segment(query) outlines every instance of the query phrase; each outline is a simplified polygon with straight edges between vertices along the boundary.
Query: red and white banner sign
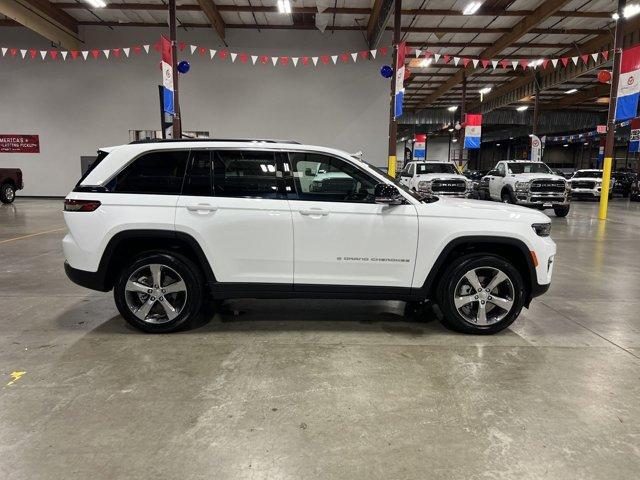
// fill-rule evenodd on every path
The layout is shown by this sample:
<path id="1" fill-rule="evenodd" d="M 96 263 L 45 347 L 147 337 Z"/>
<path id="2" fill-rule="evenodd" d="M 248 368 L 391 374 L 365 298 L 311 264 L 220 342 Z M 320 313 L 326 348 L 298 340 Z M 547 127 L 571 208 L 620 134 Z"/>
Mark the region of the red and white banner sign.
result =
<path id="1" fill-rule="evenodd" d="M 0 135 L 0 153 L 40 153 L 39 139 L 38 135 L 5 134 L 4 134 Z"/>

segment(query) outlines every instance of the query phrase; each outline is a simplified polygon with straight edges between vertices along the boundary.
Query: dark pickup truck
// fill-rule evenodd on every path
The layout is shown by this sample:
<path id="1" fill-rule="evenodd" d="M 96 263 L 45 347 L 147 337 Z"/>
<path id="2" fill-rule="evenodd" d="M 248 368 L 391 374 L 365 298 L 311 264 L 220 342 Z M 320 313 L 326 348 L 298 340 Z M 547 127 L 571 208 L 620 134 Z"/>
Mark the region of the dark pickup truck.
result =
<path id="1" fill-rule="evenodd" d="M 23 183 L 22 170 L 15 168 L 0 168 L 0 201 L 5 204 L 12 203 L 15 198 L 15 192 L 23 188 Z"/>

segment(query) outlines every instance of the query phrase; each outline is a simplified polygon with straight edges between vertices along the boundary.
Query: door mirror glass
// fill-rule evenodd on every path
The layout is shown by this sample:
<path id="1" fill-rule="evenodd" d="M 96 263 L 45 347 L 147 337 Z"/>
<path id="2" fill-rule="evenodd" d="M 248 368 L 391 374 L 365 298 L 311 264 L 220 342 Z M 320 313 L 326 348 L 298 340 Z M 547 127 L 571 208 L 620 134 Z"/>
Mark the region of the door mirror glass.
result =
<path id="1" fill-rule="evenodd" d="M 380 183 L 375 186 L 374 193 L 375 199 L 375 203 L 380 204 L 395 205 L 399 205 L 404 203 L 404 199 L 396 186 Z"/>

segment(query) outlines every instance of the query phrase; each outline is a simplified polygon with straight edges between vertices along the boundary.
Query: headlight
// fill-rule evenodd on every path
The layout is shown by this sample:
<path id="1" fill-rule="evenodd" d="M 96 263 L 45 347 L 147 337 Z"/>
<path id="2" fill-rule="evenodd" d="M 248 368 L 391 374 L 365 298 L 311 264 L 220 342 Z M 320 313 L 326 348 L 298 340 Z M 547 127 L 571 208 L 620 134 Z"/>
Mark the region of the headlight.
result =
<path id="1" fill-rule="evenodd" d="M 547 237 L 550 235 L 551 227 L 551 223 L 535 223 L 537 224 L 532 224 L 532 227 L 538 236 L 543 237 Z"/>
<path id="2" fill-rule="evenodd" d="M 515 188 L 518 190 L 528 190 L 529 188 L 529 182 L 526 182 L 519 181 L 515 182 Z"/>
<path id="3" fill-rule="evenodd" d="M 418 189 L 421 190 L 431 190 L 432 181 L 421 181 L 419 182 L 418 183 Z"/>

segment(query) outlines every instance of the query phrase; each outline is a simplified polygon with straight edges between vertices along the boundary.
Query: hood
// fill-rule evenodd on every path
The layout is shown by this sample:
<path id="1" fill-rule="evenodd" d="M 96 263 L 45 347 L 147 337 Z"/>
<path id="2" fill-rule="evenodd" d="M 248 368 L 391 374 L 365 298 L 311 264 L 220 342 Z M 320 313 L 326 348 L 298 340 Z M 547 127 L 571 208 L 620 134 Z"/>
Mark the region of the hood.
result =
<path id="1" fill-rule="evenodd" d="M 428 174 L 420 174 L 416 175 L 416 179 L 423 181 L 428 181 L 438 179 L 443 179 L 448 180 L 452 179 L 459 180 L 469 180 L 462 175 L 458 174 L 440 173 L 430 173 Z"/>
<path id="2" fill-rule="evenodd" d="M 537 173 L 524 173 L 520 174 L 509 174 L 518 181 L 545 180 L 558 180 L 567 181 L 564 177 L 557 175 L 553 174 Z"/>
<path id="3" fill-rule="evenodd" d="M 602 183 L 602 178 L 590 178 L 584 177 L 586 178 L 577 178 L 569 179 L 568 181 L 569 183 L 587 181 L 592 181 L 598 183 Z"/>
<path id="4" fill-rule="evenodd" d="M 489 201 L 460 198 L 452 198 L 439 195 L 437 204 L 442 208 L 439 208 L 437 213 L 428 207 L 435 204 L 422 204 L 417 207 L 419 214 L 424 211 L 426 215 L 434 215 L 461 218 L 484 219 L 491 221 L 507 221 L 533 223 L 547 223 L 551 221 L 549 217 L 540 211 L 521 206 Z"/>

